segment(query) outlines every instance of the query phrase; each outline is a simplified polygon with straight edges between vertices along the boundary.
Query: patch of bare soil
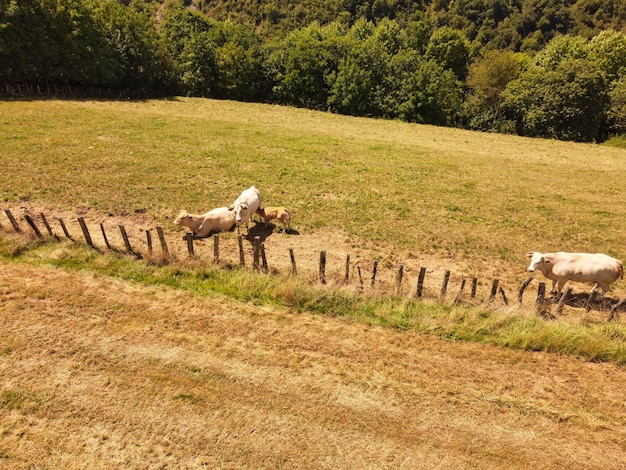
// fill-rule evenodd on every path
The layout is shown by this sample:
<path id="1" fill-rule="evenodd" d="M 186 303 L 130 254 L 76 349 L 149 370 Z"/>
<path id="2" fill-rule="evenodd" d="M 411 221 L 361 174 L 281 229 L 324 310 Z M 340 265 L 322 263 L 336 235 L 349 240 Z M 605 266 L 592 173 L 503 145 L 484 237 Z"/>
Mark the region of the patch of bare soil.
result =
<path id="1" fill-rule="evenodd" d="M 244 304 L 221 298 L 201 297 L 167 288 L 150 288 L 91 274 L 5 263 L 0 270 L 0 464 L 7 469 L 36 468 L 329 468 L 336 469 L 461 468 L 528 469 L 587 468 L 620 469 L 626 461 L 626 370 L 609 364 L 595 364 L 550 354 L 518 352 L 477 344 L 448 342 L 412 333 L 353 324 L 336 318 L 316 317 Z"/>

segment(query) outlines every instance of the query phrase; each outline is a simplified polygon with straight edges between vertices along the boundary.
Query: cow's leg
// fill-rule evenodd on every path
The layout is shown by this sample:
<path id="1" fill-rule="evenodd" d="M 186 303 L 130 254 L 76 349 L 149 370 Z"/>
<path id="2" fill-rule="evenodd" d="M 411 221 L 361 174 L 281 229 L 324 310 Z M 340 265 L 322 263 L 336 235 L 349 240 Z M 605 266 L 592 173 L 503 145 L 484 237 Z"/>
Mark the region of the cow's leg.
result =
<path id="1" fill-rule="evenodd" d="M 556 293 L 555 287 L 557 282 L 556 280 L 552 280 L 552 284 L 550 293 L 552 294 Z M 560 293 L 560 288 L 559 291 Z"/>

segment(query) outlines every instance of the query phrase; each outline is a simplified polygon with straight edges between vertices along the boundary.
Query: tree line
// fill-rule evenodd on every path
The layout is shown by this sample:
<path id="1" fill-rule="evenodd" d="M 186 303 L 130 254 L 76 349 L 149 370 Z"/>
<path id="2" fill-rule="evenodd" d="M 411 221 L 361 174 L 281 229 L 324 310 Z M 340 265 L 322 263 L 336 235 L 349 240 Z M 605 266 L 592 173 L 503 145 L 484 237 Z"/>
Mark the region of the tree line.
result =
<path id="1" fill-rule="evenodd" d="M 0 0 L 0 81 L 8 84 L 73 85 L 142 91 L 146 96 L 181 95 L 276 103 L 344 114 L 579 141 L 603 141 L 614 135 L 626 134 L 626 34 L 616 29 L 626 23 L 626 8 L 622 1 L 479 0 L 429 1 L 375 0 L 368 2 L 328 1 L 323 10 L 309 2 L 238 2 L 236 19 L 214 19 L 201 12 L 229 2 L 196 2 L 192 5 L 176 0 L 161 2 L 101 0 Z M 308 25 L 286 28 L 297 20 Z"/>

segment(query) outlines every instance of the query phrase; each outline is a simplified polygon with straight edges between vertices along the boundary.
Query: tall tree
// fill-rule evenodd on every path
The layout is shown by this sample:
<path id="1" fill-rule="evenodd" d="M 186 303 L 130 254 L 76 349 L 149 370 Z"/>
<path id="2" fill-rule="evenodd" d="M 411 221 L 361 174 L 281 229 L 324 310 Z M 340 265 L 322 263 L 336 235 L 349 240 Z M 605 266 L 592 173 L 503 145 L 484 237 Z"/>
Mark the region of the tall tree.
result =
<path id="1" fill-rule="evenodd" d="M 503 51 L 494 50 L 486 52 L 484 56 L 473 63 L 470 67 L 466 83 L 469 88 L 469 92 L 465 104 L 465 109 L 467 124 L 470 128 L 482 130 L 504 130 L 503 123 L 503 117 L 500 109 L 503 98 L 502 94 L 509 82 L 517 78 L 521 72 L 524 62 L 531 60 L 525 55 L 507 50 Z"/>
<path id="2" fill-rule="evenodd" d="M 425 57 L 436 62 L 444 68 L 453 72 L 459 80 L 465 80 L 468 71 L 470 59 L 470 48 L 469 43 L 460 31 L 454 29 L 449 27 L 442 27 L 433 32 L 426 50 Z"/>
<path id="3" fill-rule="evenodd" d="M 314 109 L 326 109 L 331 86 L 330 81 L 336 72 L 342 46 L 341 38 L 343 34 L 343 29 L 337 22 L 323 28 L 318 23 L 314 23 L 308 27 L 292 32 L 285 39 L 274 44 L 268 58 L 267 67 L 274 71 L 275 84 L 273 91 L 275 98 L 281 103 Z"/>
<path id="4" fill-rule="evenodd" d="M 604 75 L 597 65 L 583 59 L 565 58 L 552 68 L 547 68 L 534 65 L 521 74 L 519 78 L 510 82 L 503 94 L 504 98 L 502 107 L 507 117 L 516 123 L 517 134 L 537 137 L 546 137 L 566 140 L 585 141 L 599 140 L 603 135 L 608 99 L 606 83 Z"/>

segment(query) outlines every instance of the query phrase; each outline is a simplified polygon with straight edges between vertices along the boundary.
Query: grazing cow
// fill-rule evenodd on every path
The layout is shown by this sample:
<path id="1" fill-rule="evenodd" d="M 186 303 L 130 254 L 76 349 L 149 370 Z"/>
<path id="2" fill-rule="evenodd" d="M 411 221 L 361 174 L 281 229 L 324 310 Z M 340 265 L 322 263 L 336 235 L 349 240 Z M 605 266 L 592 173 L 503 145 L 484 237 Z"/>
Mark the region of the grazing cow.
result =
<path id="1" fill-rule="evenodd" d="M 260 215 L 263 219 L 266 227 L 270 221 L 275 219 L 282 223 L 285 231 L 290 228 L 290 221 L 291 217 L 288 209 L 284 207 L 266 207 L 257 209 L 256 213 Z"/>
<path id="2" fill-rule="evenodd" d="M 188 227 L 192 232 L 193 236 L 198 238 L 207 237 L 215 233 L 227 231 L 231 230 L 235 223 L 235 214 L 226 207 L 219 207 L 201 215 L 190 214 L 183 210 L 175 220 L 174 224 Z"/>
<path id="3" fill-rule="evenodd" d="M 596 288 L 601 287 L 603 296 L 610 289 L 610 285 L 619 278 L 623 280 L 623 266 L 621 261 L 601 253 L 592 254 L 588 253 L 568 253 L 564 252 L 550 253 L 529 252 L 526 257 L 530 258 L 529 272 L 540 270 L 546 278 L 552 280 L 552 293 L 556 284 L 559 295 L 567 281 L 584 282 L 594 283 L 591 293 L 595 292 Z"/>
<path id="4" fill-rule="evenodd" d="M 247 230 L 252 216 L 261 206 L 261 198 L 260 193 L 255 186 L 253 186 L 243 191 L 240 195 L 229 208 L 235 214 L 235 221 L 238 231 L 241 224 L 245 225 Z"/>

